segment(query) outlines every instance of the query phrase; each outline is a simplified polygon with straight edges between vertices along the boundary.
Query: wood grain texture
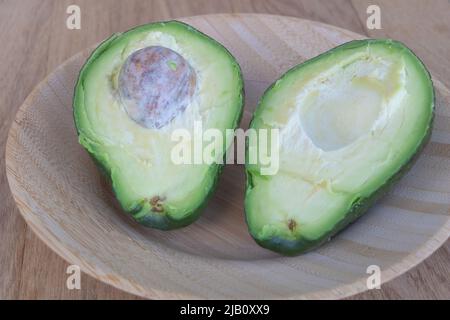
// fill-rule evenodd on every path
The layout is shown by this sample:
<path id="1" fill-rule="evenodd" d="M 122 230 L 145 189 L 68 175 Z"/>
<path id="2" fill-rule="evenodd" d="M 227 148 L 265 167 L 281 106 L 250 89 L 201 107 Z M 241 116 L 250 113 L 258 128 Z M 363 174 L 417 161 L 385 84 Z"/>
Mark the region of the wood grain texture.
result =
<path id="1" fill-rule="evenodd" d="M 125 30 L 135 25 L 153 21 L 193 15 L 220 12 L 257 12 L 296 16 L 333 24 L 365 35 L 365 9 L 371 1 L 262 1 L 258 0 L 218 1 L 111 1 L 7 0 L 0 3 L 0 42 L 5 44 L 0 52 L 1 89 L 0 104 L 0 264 L 0 298 L 133 298 L 133 296 L 103 284 L 86 275 L 82 276 L 82 290 L 69 291 L 64 286 L 66 278 L 65 269 L 67 264 L 43 244 L 28 228 L 19 215 L 6 182 L 3 158 L 8 129 L 18 107 L 37 83 L 67 58 L 101 40 L 113 32 Z M 372 36 L 388 36 L 403 41 L 419 53 L 433 73 L 448 86 L 450 82 L 449 64 L 447 60 L 450 47 L 448 40 L 450 34 L 449 29 L 450 11 L 446 0 L 432 1 L 433 5 L 423 5 L 423 1 L 376 1 L 382 8 L 382 30 L 368 33 Z M 450 298 L 448 281 L 450 254 L 450 243 L 445 245 L 422 264 L 406 274 L 382 286 L 383 290 L 374 290 L 356 296 L 357 299 L 376 298 Z M 79 4 L 82 9 L 82 31 L 70 31 L 65 28 L 66 6 L 73 3 Z"/>
<path id="2" fill-rule="evenodd" d="M 450 199 L 448 192 L 450 153 L 450 128 L 446 124 L 450 115 L 450 91 L 436 79 L 437 100 L 436 123 L 431 142 L 413 169 L 388 196 L 363 217 L 325 246 L 311 253 L 293 258 L 282 257 L 257 246 L 248 234 L 243 213 L 244 175 L 241 166 L 227 166 L 217 189 L 199 221 L 181 230 L 165 232 L 143 228 L 125 217 L 113 200 L 90 158 L 78 144 L 73 124 L 71 103 L 76 77 L 90 51 L 85 51 L 62 65 L 36 88 L 19 110 L 8 139 L 6 161 L 9 182 L 19 209 L 29 225 L 44 242 L 66 260 L 81 266 L 85 272 L 107 283 L 134 294 L 150 298 L 341 298 L 366 290 L 366 268 L 373 263 L 381 267 L 383 282 L 399 275 L 421 261 L 446 241 L 450 232 Z M 285 17 L 262 15 L 207 15 L 182 19 L 225 45 L 237 59 L 243 70 L 246 89 L 246 102 L 242 126 L 246 128 L 259 98 L 264 90 L 287 69 L 337 45 L 361 37 L 355 33 L 315 22 Z"/>

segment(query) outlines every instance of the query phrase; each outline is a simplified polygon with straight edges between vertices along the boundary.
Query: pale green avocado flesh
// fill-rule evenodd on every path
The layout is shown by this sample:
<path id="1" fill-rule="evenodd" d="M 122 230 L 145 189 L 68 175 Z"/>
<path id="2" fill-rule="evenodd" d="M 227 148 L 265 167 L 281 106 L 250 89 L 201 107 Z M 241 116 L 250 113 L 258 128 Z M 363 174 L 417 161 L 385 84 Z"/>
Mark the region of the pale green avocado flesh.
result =
<path id="1" fill-rule="evenodd" d="M 434 105 L 434 91 L 429 74 L 419 59 L 403 44 L 390 40 L 362 40 L 349 42 L 295 67 L 287 72 L 267 90 L 260 101 L 250 126 L 256 129 L 279 129 L 279 171 L 273 175 L 261 175 L 262 164 L 246 163 L 247 187 L 245 203 L 246 219 L 250 233 L 260 245 L 287 255 L 302 253 L 321 244 L 362 214 L 411 166 L 413 160 L 430 136 Z M 257 138 L 249 135 L 247 148 L 257 148 Z"/>
<path id="2" fill-rule="evenodd" d="M 174 163 L 171 152 L 178 141 L 172 139 L 173 130 L 182 129 L 192 133 L 196 122 L 200 122 L 203 129 L 214 128 L 223 132 L 227 129 L 235 129 L 239 122 L 243 104 L 243 82 L 240 67 L 230 53 L 219 43 L 188 25 L 177 21 L 170 21 L 143 25 L 122 34 L 116 34 L 101 44 L 93 53 L 82 68 L 76 87 L 73 106 L 75 122 L 80 142 L 111 181 L 114 192 L 123 209 L 144 225 L 161 229 L 170 229 L 184 226 L 195 220 L 215 185 L 222 165 L 218 163 L 208 164 L 184 164 Z M 140 99 L 149 105 L 149 113 L 144 114 L 140 105 L 133 100 L 151 95 L 154 103 L 161 105 L 154 110 L 150 102 Z M 126 64 L 136 52 L 139 59 Z M 134 86 L 146 78 L 143 88 Z M 223 154 L 216 155 L 223 158 L 228 146 L 224 146 Z M 166 83 L 172 86 L 170 90 L 162 86 Z M 148 65 L 159 60 L 159 66 Z M 150 118 L 156 114 L 160 122 Z M 166 78 L 158 73 L 171 74 Z"/>

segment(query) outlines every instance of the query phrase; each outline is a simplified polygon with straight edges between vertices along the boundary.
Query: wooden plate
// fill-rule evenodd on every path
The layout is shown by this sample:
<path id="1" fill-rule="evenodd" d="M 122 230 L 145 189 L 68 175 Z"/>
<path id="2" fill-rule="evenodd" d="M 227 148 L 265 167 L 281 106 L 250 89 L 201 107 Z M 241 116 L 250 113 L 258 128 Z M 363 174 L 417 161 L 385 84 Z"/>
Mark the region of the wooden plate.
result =
<path id="1" fill-rule="evenodd" d="M 243 212 L 244 175 L 242 166 L 227 166 L 221 178 L 218 188 L 199 221 L 181 230 L 165 232 L 144 228 L 131 221 L 121 212 L 90 158 L 78 143 L 73 122 L 71 105 L 74 85 L 80 69 L 90 50 L 73 57 L 57 69 L 34 90 L 22 106 L 11 129 L 7 145 L 6 159 L 8 180 L 20 211 L 30 226 L 45 243 L 70 263 L 77 264 L 88 274 L 123 290 L 150 298 L 340 298 L 366 290 L 367 269 L 370 264 L 381 267 L 381 282 L 389 281 L 423 260 L 448 239 L 450 228 L 450 91 L 435 79 L 437 95 L 436 121 L 431 141 L 410 173 L 401 180 L 391 193 L 359 220 L 322 248 L 308 254 L 293 258 L 283 257 L 257 246 L 248 234 Z M 291 67 L 339 44 L 362 36 L 324 24 L 292 18 L 266 15 L 211 15 L 182 19 L 221 42 L 235 55 L 242 67 L 245 79 L 246 103 L 242 127 L 246 127 L 259 98 L 270 83 Z"/>

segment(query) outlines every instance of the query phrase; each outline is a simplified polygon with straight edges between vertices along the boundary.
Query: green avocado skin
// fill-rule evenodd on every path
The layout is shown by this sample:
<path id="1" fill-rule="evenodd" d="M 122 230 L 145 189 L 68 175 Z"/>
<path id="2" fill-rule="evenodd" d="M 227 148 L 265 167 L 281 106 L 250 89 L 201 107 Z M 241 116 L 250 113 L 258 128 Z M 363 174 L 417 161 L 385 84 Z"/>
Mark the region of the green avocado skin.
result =
<path id="1" fill-rule="evenodd" d="M 202 211 L 213 194 L 223 168 L 224 164 L 212 164 L 209 169 L 214 178 L 209 190 L 206 191 L 204 198 L 201 204 L 191 211 L 186 213 L 182 219 L 175 219 L 164 212 L 154 212 L 143 205 L 138 205 L 130 210 L 128 210 L 121 205 L 123 211 L 134 219 L 138 223 L 144 226 L 162 230 L 170 230 L 185 227 L 198 219 Z M 236 129 L 241 121 L 245 96 L 242 73 L 240 66 L 234 56 L 221 44 L 200 31 L 183 22 L 175 20 L 169 21 L 162 21 L 136 27 L 135 29 L 155 25 L 174 24 L 187 29 L 200 35 L 217 46 L 226 51 L 239 74 L 239 87 L 241 88 L 239 105 L 237 107 L 238 111 L 235 118 L 232 128 Z M 93 51 L 80 71 L 75 87 L 73 102 L 73 114 L 75 122 L 75 127 L 79 137 L 80 131 L 76 124 L 76 105 L 81 98 L 79 93 L 83 86 L 83 72 L 103 53 L 108 50 L 109 47 L 121 34 L 114 34 L 104 41 Z M 117 198 L 117 191 L 112 183 L 111 171 L 95 153 L 85 148 L 100 172 L 107 180 Z M 143 216 L 141 212 L 146 212 Z M 226 159 L 226 153 L 223 158 Z"/>
<path id="2" fill-rule="evenodd" d="M 432 112 L 429 124 L 428 129 L 419 145 L 412 156 L 406 160 L 399 170 L 394 174 L 377 190 L 367 197 L 357 199 L 352 205 L 350 209 L 336 225 L 330 230 L 317 239 L 311 240 L 301 236 L 294 240 L 285 239 L 281 237 L 274 237 L 267 239 L 259 239 L 249 223 L 246 214 L 246 221 L 249 232 L 253 238 L 260 246 L 286 256 L 293 256 L 313 250 L 319 247 L 330 240 L 338 233 L 366 212 L 380 199 L 387 194 L 393 185 L 409 171 L 430 139 L 431 135 L 435 112 L 435 94 L 430 75 L 423 63 L 418 57 L 401 42 L 389 39 L 368 39 L 366 40 L 356 40 L 345 43 L 300 64 L 287 71 L 282 77 L 311 62 L 319 59 L 323 56 L 338 50 L 361 46 L 371 42 L 385 42 L 409 50 L 417 59 L 430 79 L 432 92 Z M 246 169 L 246 194 L 249 193 L 252 187 L 252 175 L 250 171 Z M 276 81 L 266 89 L 260 100 L 259 105 L 263 100 L 265 95 L 276 85 Z M 250 128 L 255 118 L 256 112 L 250 123 Z M 248 204 L 246 200 L 245 207 L 246 211 Z"/>

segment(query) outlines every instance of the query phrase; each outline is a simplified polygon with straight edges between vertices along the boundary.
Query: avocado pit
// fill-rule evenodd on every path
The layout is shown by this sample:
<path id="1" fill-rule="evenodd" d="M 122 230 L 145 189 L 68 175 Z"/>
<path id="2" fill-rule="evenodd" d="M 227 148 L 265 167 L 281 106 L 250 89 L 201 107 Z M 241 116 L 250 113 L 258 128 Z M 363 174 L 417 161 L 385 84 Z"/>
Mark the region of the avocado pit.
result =
<path id="1" fill-rule="evenodd" d="M 151 46 L 136 51 L 127 58 L 121 69 L 119 76 L 119 85 L 118 90 L 121 101 L 129 117 L 141 126 L 151 129 L 159 129 L 165 126 L 180 114 L 182 114 L 189 104 L 195 92 L 196 84 L 197 80 L 195 71 L 187 61 L 179 54 L 171 49 L 159 46 Z"/>

